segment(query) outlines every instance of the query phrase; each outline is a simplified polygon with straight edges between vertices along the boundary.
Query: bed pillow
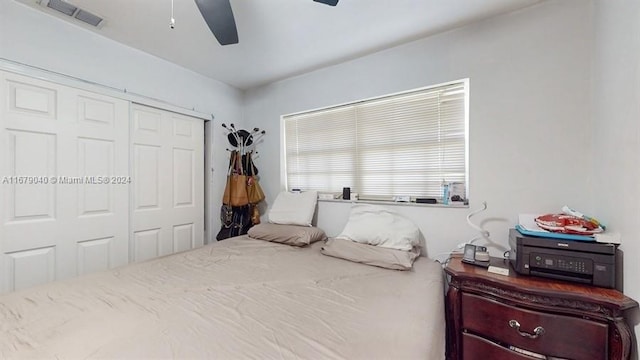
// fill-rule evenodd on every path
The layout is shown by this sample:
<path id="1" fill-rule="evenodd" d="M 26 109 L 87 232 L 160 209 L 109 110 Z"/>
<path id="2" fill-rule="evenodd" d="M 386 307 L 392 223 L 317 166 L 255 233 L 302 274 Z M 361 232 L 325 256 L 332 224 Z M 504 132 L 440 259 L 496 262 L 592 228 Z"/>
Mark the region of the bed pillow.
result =
<path id="1" fill-rule="evenodd" d="M 337 238 L 345 240 L 349 240 L 364 244 L 375 245 L 380 247 L 408 251 L 419 245 L 419 239 L 420 233 L 418 227 L 410 220 L 382 206 L 366 204 L 356 204 L 352 206 L 348 222 L 342 232 Z"/>
<path id="2" fill-rule="evenodd" d="M 255 239 L 297 246 L 305 246 L 320 240 L 324 240 L 327 238 L 323 230 L 316 227 L 290 225 L 286 225 L 266 223 L 261 223 L 250 228 L 248 232 L 248 236 Z"/>
<path id="3" fill-rule="evenodd" d="M 358 243 L 348 240 L 330 238 L 321 249 L 322 254 L 355 262 L 396 270 L 410 270 L 415 260 L 420 254 L 419 248 L 415 247 L 409 251 L 405 251 Z"/>
<path id="4" fill-rule="evenodd" d="M 270 223 L 288 225 L 311 226 L 312 220 L 314 215 L 317 202 L 317 191 L 293 192 L 283 191 L 278 195 L 269 211 L 268 217 Z"/>

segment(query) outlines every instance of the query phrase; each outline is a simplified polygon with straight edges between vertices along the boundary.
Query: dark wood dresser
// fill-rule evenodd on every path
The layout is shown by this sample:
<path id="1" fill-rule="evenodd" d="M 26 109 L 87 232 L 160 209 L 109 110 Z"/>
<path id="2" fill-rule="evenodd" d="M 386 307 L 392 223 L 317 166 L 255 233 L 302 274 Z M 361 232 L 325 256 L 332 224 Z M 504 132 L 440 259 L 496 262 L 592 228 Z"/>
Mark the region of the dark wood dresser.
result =
<path id="1" fill-rule="evenodd" d="M 638 303 L 617 290 L 588 286 L 543 278 L 518 275 L 508 264 L 508 260 L 494 259 L 502 267 L 509 268 L 509 276 L 490 273 L 485 268 L 462 263 L 460 258 L 453 258 L 444 269 L 449 279 L 446 304 L 447 318 L 447 359 L 535 359 L 530 352 L 559 358 L 574 359 L 628 359 L 635 339 L 625 319 L 630 311 L 638 307 Z"/>

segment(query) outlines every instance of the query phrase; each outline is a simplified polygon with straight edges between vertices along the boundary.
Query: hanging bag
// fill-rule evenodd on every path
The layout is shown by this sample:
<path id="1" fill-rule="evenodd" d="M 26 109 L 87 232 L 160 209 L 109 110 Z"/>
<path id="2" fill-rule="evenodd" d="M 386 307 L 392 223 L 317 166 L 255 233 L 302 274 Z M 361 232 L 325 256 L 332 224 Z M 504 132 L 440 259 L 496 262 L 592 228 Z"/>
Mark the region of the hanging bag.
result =
<path id="1" fill-rule="evenodd" d="M 252 224 L 250 214 L 250 205 L 246 205 L 244 206 L 234 207 L 231 216 L 231 220 L 229 225 L 223 224 L 221 228 L 216 237 L 217 240 L 222 240 L 237 236 L 242 235 L 247 233 Z"/>
<path id="2" fill-rule="evenodd" d="M 233 206 L 243 206 L 249 204 L 247 189 L 247 176 L 243 172 L 240 157 L 237 151 L 233 151 L 230 160 L 230 167 L 225 190 L 223 197 L 223 203 Z"/>
<path id="3" fill-rule="evenodd" d="M 260 202 L 265 199 L 265 195 L 259 184 L 258 179 L 254 176 L 250 176 L 247 181 L 248 197 L 249 203 L 256 204 Z"/>
<path id="4" fill-rule="evenodd" d="M 228 181 L 230 182 L 230 204 L 233 206 L 241 206 L 248 205 L 249 203 L 247 188 L 247 177 L 244 173 L 242 167 L 241 158 L 236 151 L 234 170 L 231 175 Z"/>

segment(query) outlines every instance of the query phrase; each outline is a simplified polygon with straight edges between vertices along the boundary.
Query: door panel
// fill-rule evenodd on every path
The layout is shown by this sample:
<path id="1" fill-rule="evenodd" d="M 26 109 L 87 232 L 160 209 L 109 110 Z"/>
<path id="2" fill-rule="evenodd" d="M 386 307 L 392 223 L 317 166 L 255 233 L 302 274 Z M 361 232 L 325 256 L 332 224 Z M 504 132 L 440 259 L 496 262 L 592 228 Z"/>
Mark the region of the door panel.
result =
<path id="1" fill-rule="evenodd" d="M 82 184 L 66 185 L 62 188 L 70 193 L 66 195 L 77 202 L 75 206 L 68 208 L 75 210 L 69 216 L 69 224 L 74 230 L 70 236 L 69 247 L 65 249 L 68 257 L 77 258 L 66 270 L 71 273 L 100 271 L 128 263 L 129 185 L 129 105 L 126 101 L 75 89 L 69 108 L 74 110 L 74 121 L 69 125 L 75 153 L 71 171 L 83 179 Z"/>
<path id="2" fill-rule="evenodd" d="M 160 255 L 161 233 L 161 229 L 157 228 L 158 229 L 151 229 L 139 231 L 135 231 L 133 239 L 134 250 L 133 252 L 135 261 L 142 261 L 154 258 Z"/>
<path id="3" fill-rule="evenodd" d="M 194 234 L 193 223 L 190 224 L 176 225 L 173 228 L 173 232 L 174 248 L 176 252 L 184 251 L 195 247 L 194 240 Z"/>
<path id="4" fill-rule="evenodd" d="M 56 138 L 55 134 L 38 133 L 27 131 L 8 130 L 6 134 L 7 138 L 5 153 L 8 157 L 6 174 L 11 178 L 4 184 L 7 196 L 8 214 L 7 220 L 10 222 L 49 219 L 55 219 L 55 188 L 48 184 L 41 183 L 35 179 L 28 179 L 18 178 L 18 176 L 35 176 L 39 175 L 48 176 L 54 175 L 56 171 Z"/>
<path id="5" fill-rule="evenodd" d="M 8 89 L 9 105 L 8 111 L 14 115 L 19 116 L 24 116 L 29 119 L 36 117 L 44 118 L 56 120 L 56 111 L 57 105 L 56 101 L 57 93 L 57 89 L 51 87 L 47 84 L 44 86 L 37 86 L 23 82 L 8 80 L 6 84 Z"/>
<path id="6" fill-rule="evenodd" d="M 148 258 L 180 251 L 203 245 L 204 213 L 204 124 L 202 120 L 136 104 L 132 106 L 132 166 L 134 175 L 135 191 L 133 195 L 134 209 L 132 219 L 132 261 L 140 261 Z"/>
<path id="7" fill-rule="evenodd" d="M 79 96 L 78 100 L 79 110 L 79 115 L 78 120 L 82 123 L 86 123 L 87 127 L 90 128 L 97 126 L 102 126 L 103 128 L 114 128 L 115 124 L 115 104 L 112 102 L 83 96 Z"/>
<path id="8" fill-rule="evenodd" d="M 12 290 L 18 290 L 32 286 L 52 281 L 56 279 L 55 268 L 55 247 L 48 247 L 44 248 L 20 251 L 8 254 L 8 277 Z"/>
<path id="9" fill-rule="evenodd" d="M 173 151 L 173 199 L 174 197 L 173 207 L 194 206 L 194 191 L 195 160 L 195 155 L 193 150 L 189 149 L 184 149 L 174 148 Z"/>
<path id="10" fill-rule="evenodd" d="M 152 145 L 134 144 L 134 172 L 133 177 L 135 180 L 135 211 L 147 210 L 160 208 L 160 167 L 161 147 Z"/>
<path id="11" fill-rule="evenodd" d="M 83 138 L 78 138 L 78 176 L 90 179 L 98 174 L 114 174 L 114 149 L 115 145 L 113 141 Z M 79 185 L 78 212 L 79 216 L 98 215 L 104 215 L 113 214 L 114 205 L 112 196 L 111 187 L 97 184 L 97 178 L 95 184 L 85 183 Z"/>
<path id="12" fill-rule="evenodd" d="M 128 260 L 128 183 L 116 184 L 101 181 L 117 176 L 127 179 L 129 166 L 129 106 L 126 101 L 6 72 L 0 72 L 0 133 L 2 154 L 0 158 L 0 192 L 5 200 L 0 207 L 0 291 L 5 292 L 41 283 L 126 264 Z"/>
<path id="13" fill-rule="evenodd" d="M 114 255 L 114 237 L 107 237 L 109 238 L 95 239 L 78 242 L 77 262 L 78 272 L 79 275 L 85 274 L 110 268 L 114 265 L 112 259 Z"/>

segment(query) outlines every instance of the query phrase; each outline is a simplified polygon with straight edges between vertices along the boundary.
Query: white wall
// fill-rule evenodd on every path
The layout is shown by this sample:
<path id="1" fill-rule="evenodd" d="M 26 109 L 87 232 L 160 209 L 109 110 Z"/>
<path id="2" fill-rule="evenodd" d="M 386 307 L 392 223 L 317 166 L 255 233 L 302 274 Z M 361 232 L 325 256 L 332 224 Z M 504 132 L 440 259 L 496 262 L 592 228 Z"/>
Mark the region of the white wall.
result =
<path id="1" fill-rule="evenodd" d="M 205 77 L 156 57 L 115 42 L 83 28 L 10 0 L 0 0 L 0 57 L 61 73 L 165 101 L 178 106 L 215 116 L 215 120 L 208 135 L 213 141 L 213 147 L 208 149 L 213 158 L 213 166 L 217 170 L 209 187 L 209 191 L 213 200 L 209 209 L 213 238 L 220 227 L 218 215 L 224 181 L 228 159 L 223 147 L 227 144 L 220 123 L 240 123 L 242 119 L 242 102 L 243 92 L 218 81 Z"/>
<path id="2" fill-rule="evenodd" d="M 589 196 L 592 161 L 590 157 L 590 113 L 591 3 L 586 1 L 552 1 L 524 10 L 468 26 L 324 69 L 248 91 L 245 102 L 245 123 L 266 128 L 269 133 L 260 149 L 261 179 L 269 201 L 273 201 L 280 188 L 280 115 L 421 87 L 462 78 L 470 78 L 470 209 L 397 206 L 419 225 L 428 242 L 428 253 L 433 256 L 452 249 L 457 244 L 471 239 L 476 233 L 466 224 L 465 216 L 486 200 L 490 208 L 475 220 L 483 220 L 494 241 L 504 247 L 492 249 L 497 256 L 507 247 L 508 229 L 514 226 L 519 212 L 555 212 L 566 204 L 587 213 L 593 213 Z M 317 224 L 331 235 L 339 233 L 346 221 L 349 208 L 347 203 L 320 203 Z"/>
<path id="3" fill-rule="evenodd" d="M 620 232 L 622 236 L 622 246 L 626 259 L 624 263 L 625 293 L 636 300 L 640 300 L 640 262 L 635 258 L 640 252 L 640 141 L 640 2 L 633 0 L 617 0 L 613 1 L 595 1 L 594 18 L 595 38 L 593 76 L 593 108 L 594 108 L 592 165 L 594 177 L 593 198 L 598 214 L 612 231 Z M 640 323 L 640 318 L 636 312 L 635 324 Z M 640 333 L 640 326 L 636 325 L 635 330 L 636 334 Z"/>

